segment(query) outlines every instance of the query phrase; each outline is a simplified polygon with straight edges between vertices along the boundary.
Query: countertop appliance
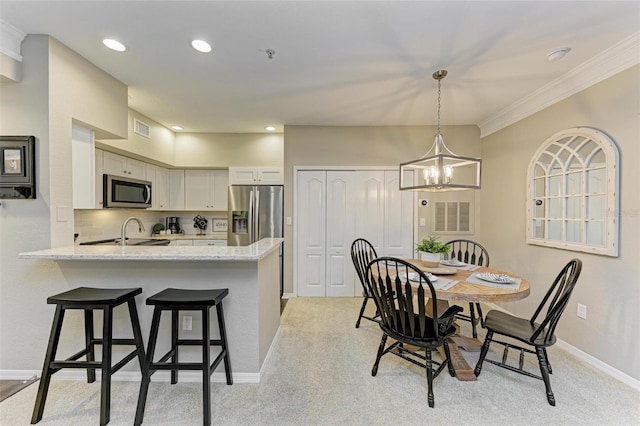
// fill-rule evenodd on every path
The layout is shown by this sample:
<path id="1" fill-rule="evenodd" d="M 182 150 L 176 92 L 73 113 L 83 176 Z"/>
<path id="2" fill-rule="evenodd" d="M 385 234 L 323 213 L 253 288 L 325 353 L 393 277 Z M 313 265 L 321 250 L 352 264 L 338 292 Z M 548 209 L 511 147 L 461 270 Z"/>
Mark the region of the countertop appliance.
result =
<path id="1" fill-rule="evenodd" d="M 105 208 L 139 208 L 143 209 L 152 207 L 151 196 L 152 198 L 152 183 L 148 181 L 113 175 L 103 174 L 103 204 Z"/>
<path id="2" fill-rule="evenodd" d="M 276 237 L 283 237 L 283 185 L 271 186 L 233 185 L 229 187 L 228 218 L 228 232 L 227 245 L 232 246 L 244 246 L 249 245 L 263 238 Z M 280 293 L 283 294 L 283 250 L 281 244 L 280 249 Z"/>
<path id="3" fill-rule="evenodd" d="M 166 228 L 171 234 L 177 234 L 181 232 L 180 223 L 180 218 L 178 217 L 167 217 L 167 221 Z"/>

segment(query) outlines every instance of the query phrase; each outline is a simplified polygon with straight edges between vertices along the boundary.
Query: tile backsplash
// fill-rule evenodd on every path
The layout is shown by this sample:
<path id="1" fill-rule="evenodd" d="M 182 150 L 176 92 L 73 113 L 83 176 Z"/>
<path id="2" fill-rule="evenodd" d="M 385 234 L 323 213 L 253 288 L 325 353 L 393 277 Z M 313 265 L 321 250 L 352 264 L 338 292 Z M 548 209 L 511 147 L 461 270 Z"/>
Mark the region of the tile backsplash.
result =
<path id="1" fill-rule="evenodd" d="M 212 234 L 213 219 L 227 218 L 226 212 L 169 212 L 127 209 L 102 209 L 98 210 L 74 210 L 74 232 L 79 234 L 76 244 L 84 242 L 120 237 L 121 228 L 124 221 L 130 217 L 137 217 L 143 222 L 146 232 L 140 233 L 136 222 L 129 223 L 127 227 L 127 236 L 134 238 L 147 237 L 151 235 L 154 224 L 159 223 L 166 225 L 166 218 L 170 216 L 180 218 L 180 224 L 185 235 L 197 235 L 199 230 L 193 227 L 193 218 L 198 214 L 205 217 L 208 221 L 207 228 L 204 234 Z"/>

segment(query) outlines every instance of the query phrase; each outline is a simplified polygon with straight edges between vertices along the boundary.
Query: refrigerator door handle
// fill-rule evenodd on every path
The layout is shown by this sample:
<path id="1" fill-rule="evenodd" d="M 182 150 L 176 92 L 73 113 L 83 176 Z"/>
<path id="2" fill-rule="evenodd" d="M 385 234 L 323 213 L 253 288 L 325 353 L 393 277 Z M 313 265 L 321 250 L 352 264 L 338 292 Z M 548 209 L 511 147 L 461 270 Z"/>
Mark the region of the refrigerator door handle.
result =
<path id="1" fill-rule="evenodd" d="M 260 209 L 260 194 L 259 190 L 256 189 L 256 200 L 254 212 L 254 231 L 255 233 L 253 238 L 253 242 L 257 242 L 257 241 L 260 237 L 260 231 L 259 227 L 260 223 L 260 219 L 259 215 Z"/>
<path id="2" fill-rule="evenodd" d="M 254 192 L 255 191 L 251 190 L 249 196 L 249 200 L 248 225 L 250 228 L 250 234 L 249 236 L 250 240 L 250 244 L 254 242 L 254 231 L 255 233 L 254 226 L 254 202 L 253 195 L 254 197 Z"/>

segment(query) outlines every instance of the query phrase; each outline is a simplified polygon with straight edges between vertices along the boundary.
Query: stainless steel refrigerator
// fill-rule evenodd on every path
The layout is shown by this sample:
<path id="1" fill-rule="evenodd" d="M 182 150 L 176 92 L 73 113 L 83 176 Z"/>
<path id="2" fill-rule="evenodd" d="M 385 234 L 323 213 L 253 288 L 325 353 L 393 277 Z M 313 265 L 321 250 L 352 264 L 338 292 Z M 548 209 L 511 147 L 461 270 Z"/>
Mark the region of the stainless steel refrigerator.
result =
<path id="1" fill-rule="evenodd" d="M 233 185 L 229 187 L 228 216 L 228 246 L 244 246 L 249 245 L 263 238 L 276 237 L 283 237 L 283 186 L 267 186 Z M 282 297 L 283 289 L 283 249 L 281 244 L 280 251 L 280 292 Z"/>

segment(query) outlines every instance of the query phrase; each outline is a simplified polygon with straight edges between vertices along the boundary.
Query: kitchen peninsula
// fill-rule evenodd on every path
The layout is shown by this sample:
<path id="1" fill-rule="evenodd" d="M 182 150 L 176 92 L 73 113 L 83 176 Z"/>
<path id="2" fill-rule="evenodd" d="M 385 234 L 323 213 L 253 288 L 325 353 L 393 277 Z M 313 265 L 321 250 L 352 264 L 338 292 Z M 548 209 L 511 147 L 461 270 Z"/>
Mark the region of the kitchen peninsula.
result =
<path id="1" fill-rule="evenodd" d="M 279 327 L 280 320 L 279 249 L 283 238 L 266 238 L 248 246 L 107 246 L 77 245 L 23 253 L 18 256 L 22 259 L 37 259 L 56 262 L 70 289 L 83 286 L 88 287 L 117 288 L 141 287 L 144 293 L 136 299 L 142 331 L 146 341 L 150 329 L 152 309 L 143 302 L 148 297 L 165 288 L 202 289 L 229 288 L 229 294 L 224 301 L 224 310 L 234 382 L 259 382 L 264 368 L 264 363 Z M 126 314 L 115 310 L 114 336 L 121 334 L 129 335 L 132 331 Z M 188 338 L 200 337 L 201 326 L 199 313 L 193 313 L 193 330 L 181 330 L 181 336 Z M 158 350 L 169 346 L 169 332 L 159 335 Z M 198 359 L 199 351 L 189 352 L 187 347 L 181 354 L 181 359 L 187 360 L 191 357 Z M 222 369 L 212 375 L 214 381 L 224 382 L 224 373 Z M 128 368 L 139 377 L 139 367 L 131 363 Z M 73 351 L 80 342 L 75 342 L 75 346 L 69 348 L 69 352 Z M 180 316 L 192 314 L 186 310 Z M 41 301 L 44 309 L 45 295 Z M 199 375 L 194 375 L 194 380 L 198 380 Z M 189 371 L 180 375 L 188 376 Z"/>

